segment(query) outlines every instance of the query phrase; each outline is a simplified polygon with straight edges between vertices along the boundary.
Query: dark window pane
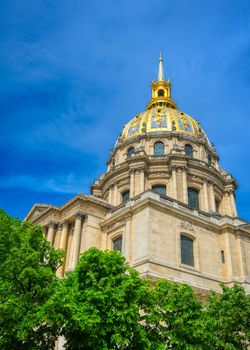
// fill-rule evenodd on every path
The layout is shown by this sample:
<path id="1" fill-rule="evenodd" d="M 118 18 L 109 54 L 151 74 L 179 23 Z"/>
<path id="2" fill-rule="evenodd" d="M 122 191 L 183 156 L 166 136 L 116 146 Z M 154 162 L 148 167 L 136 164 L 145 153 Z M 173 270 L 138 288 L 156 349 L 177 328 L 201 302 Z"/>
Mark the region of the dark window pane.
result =
<path id="1" fill-rule="evenodd" d="M 152 190 L 157 193 L 164 195 L 166 195 L 166 186 L 162 185 L 154 185 L 153 187 L 152 185 Z"/>
<path id="2" fill-rule="evenodd" d="M 117 251 L 122 252 L 122 236 L 120 236 L 116 238 L 113 242 L 113 250 Z"/>
<path id="3" fill-rule="evenodd" d="M 160 156 L 158 155 L 164 155 L 164 144 L 161 142 L 156 142 L 154 145 L 154 155 Z"/>
<path id="4" fill-rule="evenodd" d="M 122 193 L 122 202 L 125 202 L 129 200 L 130 192 L 128 191 L 126 191 Z"/>
<path id="5" fill-rule="evenodd" d="M 193 157 L 193 150 L 192 146 L 191 146 L 188 144 L 186 144 L 185 147 L 185 154 L 188 156 Z"/>
<path id="6" fill-rule="evenodd" d="M 188 188 L 188 204 L 193 208 L 198 210 L 199 208 L 199 193 L 196 189 L 190 188 Z"/>
<path id="7" fill-rule="evenodd" d="M 184 264 L 191 266 L 194 266 L 194 262 L 193 245 L 193 240 L 187 236 L 181 235 L 181 263 Z"/>
<path id="8" fill-rule="evenodd" d="M 159 98 L 160 96 L 164 96 L 164 90 L 162 89 L 160 89 L 159 88 L 158 93 Z"/>
<path id="9" fill-rule="evenodd" d="M 130 157 L 134 152 L 134 147 L 130 147 L 127 152 L 127 156 Z"/>

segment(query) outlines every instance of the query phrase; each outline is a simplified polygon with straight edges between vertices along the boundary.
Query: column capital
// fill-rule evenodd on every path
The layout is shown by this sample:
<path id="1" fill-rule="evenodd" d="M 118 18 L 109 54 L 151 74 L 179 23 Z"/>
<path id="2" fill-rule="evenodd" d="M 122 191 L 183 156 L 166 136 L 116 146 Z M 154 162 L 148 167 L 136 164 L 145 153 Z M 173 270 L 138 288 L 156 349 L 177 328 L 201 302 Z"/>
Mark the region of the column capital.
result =
<path id="1" fill-rule="evenodd" d="M 75 215 L 75 217 L 77 220 L 81 220 L 87 215 L 81 212 L 77 212 Z"/>
<path id="2" fill-rule="evenodd" d="M 69 226 L 69 222 L 66 220 L 65 220 L 60 223 L 62 226 L 63 227 L 68 227 Z"/>
<path id="3" fill-rule="evenodd" d="M 56 222 L 51 220 L 50 222 L 49 220 L 48 227 L 51 228 L 55 229 L 57 227 L 57 223 Z"/>
<path id="4" fill-rule="evenodd" d="M 59 230 L 62 230 L 63 225 L 62 224 L 60 221 L 57 226 L 58 231 Z"/>
<path id="5" fill-rule="evenodd" d="M 63 229 L 64 227 L 68 228 L 69 226 L 69 222 L 66 220 L 62 221 L 58 224 L 58 228 L 60 225 L 60 229 Z"/>

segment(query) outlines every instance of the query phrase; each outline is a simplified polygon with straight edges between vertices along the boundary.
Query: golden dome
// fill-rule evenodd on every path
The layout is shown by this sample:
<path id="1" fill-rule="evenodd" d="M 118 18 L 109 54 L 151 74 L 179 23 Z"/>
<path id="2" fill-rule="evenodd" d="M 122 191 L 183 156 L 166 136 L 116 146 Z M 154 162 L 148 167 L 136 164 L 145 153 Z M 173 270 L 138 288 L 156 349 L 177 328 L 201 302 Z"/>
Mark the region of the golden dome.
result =
<path id="1" fill-rule="evenodd" d="M 166 83 L 164 79 L 163 66 L 163 60 L 160 52 L 158 76 L 158 81 L 153 81 L 151 86 L 152 92 L 152 97 L 146 107 L 146 111 L 139 114 L 123 127 L 122 139 L 126 140 L 139 135 L 149 134 L 178 133 L 194 138 L 205 141 L 209 143 L 209 141 L 205 133 L 200 126 L 198 121 L 192 118 L 178 109 L 175 102 L 171 98 L 171 84 L 169 78 Z"/>
<path id="2" fill-rule="evenodd" d="M 205 133 L 200 126 L 198 121 L 193 119 L 193 118 L 175 108 L 167 107 L 153 107 L 146 111 L 139 114 L 128 123 L 124 127 L 122 135 L 122 139 L 125 140 L 134 137 L 138 135 L 149 134 L 167 134 L 175 132 L 194 138 L 205 141 L 209 142 L 207 137 Z"/>

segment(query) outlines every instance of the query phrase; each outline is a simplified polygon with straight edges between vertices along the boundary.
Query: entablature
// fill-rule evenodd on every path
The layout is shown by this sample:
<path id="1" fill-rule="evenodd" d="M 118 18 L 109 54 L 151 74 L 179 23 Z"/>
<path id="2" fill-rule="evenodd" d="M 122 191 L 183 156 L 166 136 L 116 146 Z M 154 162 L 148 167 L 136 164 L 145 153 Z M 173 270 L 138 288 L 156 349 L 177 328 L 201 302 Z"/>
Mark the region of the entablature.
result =
<path id="1" fill-rule="evenodd" d="M 242 224 L 246 224 L 247 222 L 236 217 L 231 217 L 227 215 L 213 214 L 191 208 L 188 204 L 183 203 L 170 197 L 161 195 L 150 190 L 146 190 L 146 191 L 135 197 L 129 201 L 120 205 L 112 210 L 106 215 L 106 219 L 101 223 L 101 227 L 105 227 L 106 224 L 110 225 L 112 221 L 120 220 L 125 215 L 132 214 L 149 205 L 154 207 L 158 210 L 165 212 L 166 210 L 175 217 L 191 221 L 202 227 L 208 227 L 219 234 L 223 232 L 226 229 L 232 229 L 234 233 Z"/>

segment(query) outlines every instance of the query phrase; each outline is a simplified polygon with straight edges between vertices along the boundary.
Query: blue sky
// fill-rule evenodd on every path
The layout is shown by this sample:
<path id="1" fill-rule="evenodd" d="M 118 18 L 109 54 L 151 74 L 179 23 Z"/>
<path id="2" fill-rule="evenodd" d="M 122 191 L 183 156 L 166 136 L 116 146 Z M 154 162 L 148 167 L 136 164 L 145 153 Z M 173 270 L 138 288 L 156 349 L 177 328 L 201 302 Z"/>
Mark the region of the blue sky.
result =
<path id="1" fill-rule="evenodd" d="M 139 112 L 143 111 L 150 96 L 150 83 L 157 75 L 157 63 L 159 50 L 163 50 L 165 75 L 171 77 L 173 97 L 180 109 L 199 120 L 211 140 L 215 143 L 222 167 L 231 173 L 238 180 L 237 203 L 240 217 L 250 220 L 250 154 L 249 150 L 250 70 L 250 1 L 183 0 L 125 1 L 70 0 L 52 1 L 47 0 L 25 1 L 2 0 L 0 6 L 0 149 L 0 206 L 10 214 L 23 218 L 34 203 L 49 203 L 60 205 L 79 192 L 89 193 L 89 186 L 95 178 L 105 171 L 105 162 L 124 124 Z"/>

